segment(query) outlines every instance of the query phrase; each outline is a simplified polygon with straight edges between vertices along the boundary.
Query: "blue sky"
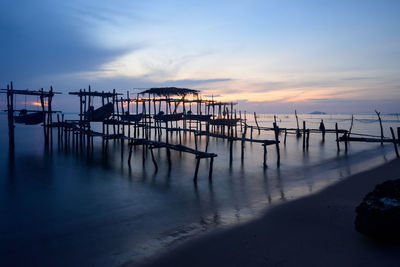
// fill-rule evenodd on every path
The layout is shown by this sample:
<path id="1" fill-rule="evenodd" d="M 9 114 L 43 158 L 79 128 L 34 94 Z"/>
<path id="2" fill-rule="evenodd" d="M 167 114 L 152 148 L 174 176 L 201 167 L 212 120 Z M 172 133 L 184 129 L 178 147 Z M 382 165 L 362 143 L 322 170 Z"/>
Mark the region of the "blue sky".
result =
<path id="1" fill-rule="evenodd" d="M 90 83 L 94 89 L 105 90 L 115 88 L 122 92 L 136 88 L 159 86 L 180 86 L 202 89 L 205 95 L 214 94 L 226 99 L 239 101 L 241 108 L 261 112 L 292 112 L 294 108 L 307 113 L 317 109 L 329 112 L 372 113 L 375 108 L 387 112 L 399 112 L 400 86 L 400 1 L 322 1 L 284 1 L 89 1 L 28 0 L 16 1 L 3 0 L 0 4 L 2 15 L 0 19 L 0 31 L 2 38 L 1 46 L 0 85 L 4 86 L 8 81 L 13 80 L 18 88 L 36 88 L 53 86 L 58 91 L 65 92 L 86 87 Z M 65 107 L 65 102 L 77 100 L 64 96 L 58 97 L 61 108 Z"/>

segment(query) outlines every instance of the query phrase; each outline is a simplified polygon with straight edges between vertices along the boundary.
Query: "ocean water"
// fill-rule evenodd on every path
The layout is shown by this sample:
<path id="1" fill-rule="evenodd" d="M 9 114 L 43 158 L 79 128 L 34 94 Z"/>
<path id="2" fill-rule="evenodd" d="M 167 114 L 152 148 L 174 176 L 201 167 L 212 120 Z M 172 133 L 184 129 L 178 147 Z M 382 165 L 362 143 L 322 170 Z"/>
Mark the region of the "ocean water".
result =
<path id="1" fill-rule="evenodd" d="M 0 169 L 2 174 L 0 180 L 0 250 L 6 265 L 52 266 L 95 265 L 117 266 L 130 260 L 139 261 L 146 257 L 151 257 L 184 240 L 217 229 L 234 226 L 258 217 L 270 207 L 316 192 L 355 173 L 375 167 L 395 157 L 393 145 L 376 143 L 351 143 L 346 154 L 342 143 L 340 152 L 336 150 L 335 134 L 326 134 L 326 141 L 322 143 L 320 134 L 311 134 L 309 150 L 302 150 L 302 139 L 288 134 L 286 145 L 280 143 L 281 167 L 277 168 L 275 146 L 268 146 L 267 168 L 263 168 L 263 147 L 256 143 L 246 143 L 244 161 L 240 156 L 240 142 L 235 142 L 233 161 L 229 163 L 229 142 L 211 137 L 208 151 L 216 153 L 212 183 L 208 179 L 208 160 L 201 160 L 197 184 L 193 183 L 195 160 L 194 155 L 171 151 L 172 167 L 168 168 L 165 149 L 154 150 L 159 169 L 156 173 L 149 153 L 145 153 L 144 162 L 142 148 L 138 147 L 134 150 L 130 168 L 127 163 L 128 155 L 127 143 L 124 147 L 124 156 L 122 161 L 119 141 L 110 141 L 107 155 L 103 153 L 100 139 L 95 139 L 93 151 L 75 151 L 58 144 L 55 130 L 53 148 L 47 152 L 44 148 L 43 131 L 40 126 L 17 125 L 15 130 L 16 150 L 15 157 L 11 159 L 8 153 L 7 118 L 3 113 L 0 117 Z M 304 119 L 310 128 L 318 128 L 320 120 L 324 119 L 326 128 L 333 128 L 336 121 L 341 129 L 350 129 L 350 115 L 300 115 L 300 125 Z M 356 115 L 352 132 L 380 135 L 380 127 L 375 115 Z M 279 127 L 297 127 L 294 115 L 278 114 L 277 119 Z M 383 116 L 384 135 L 390 137 L 389 126 L 400 127 L 398 116 Z M 259 125 L 272 127 L 273 115 L 263 114 L 258 116 Z M 259 139 L 274 139 L 272 132 L 262 132 L 260 136 L 255 130 L 252 137 Z M 182 135 L 182 143 L 194 148 L 193 134 Z M 205 136 L 198 141 L 200 149 L 205 149 Z M 170 139 L 170 143 L 178 142 L 178 136 L 174 134 Z M 248 123 L 255 126 L 252 116 L 248 116 Z"/>

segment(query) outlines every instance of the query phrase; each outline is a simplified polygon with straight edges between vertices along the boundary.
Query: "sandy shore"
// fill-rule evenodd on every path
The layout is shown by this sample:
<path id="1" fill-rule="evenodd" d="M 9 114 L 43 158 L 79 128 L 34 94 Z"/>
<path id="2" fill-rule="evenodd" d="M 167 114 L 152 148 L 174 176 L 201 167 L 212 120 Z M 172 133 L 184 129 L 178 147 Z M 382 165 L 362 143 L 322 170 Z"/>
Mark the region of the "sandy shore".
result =
<path id="1" fill-rule="evenodd" d="M 268 211 L 262 218 L 247 224 L 203 237 L 193 241 L 189 241 L 151 261 L 145 263 L 145 266 L 400 266 L 400 248 L 377 243 L 361 235 L 354 230 L 355 208 L 361 201 L 366 193 L 372 190 L 376 184 L 386 180 L 400 178 L 400 160 L 394 160 L 380 167 L 353 176 L 316 194 L 278 206 Z M 137 265 L 131 262 L 125 265 Z"/>

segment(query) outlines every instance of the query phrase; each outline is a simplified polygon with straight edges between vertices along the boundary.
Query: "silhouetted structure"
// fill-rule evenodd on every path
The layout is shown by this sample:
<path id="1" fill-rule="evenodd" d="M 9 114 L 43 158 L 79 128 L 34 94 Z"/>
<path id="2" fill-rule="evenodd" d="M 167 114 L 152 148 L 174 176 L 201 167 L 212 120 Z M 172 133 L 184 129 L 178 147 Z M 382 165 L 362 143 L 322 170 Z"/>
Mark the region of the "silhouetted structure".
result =
<path id="1" fill-rule="evenodd" d="M 55 94 L 51 86 L 49 91 L 39 90 L 15 90 L 12 83 L 0 91 L 7 94 L 7 101 L 9 140 L 10 151 L 14 150 L 14 123 L 37 124 L 42 123 L 46 148 L 52 141 L 52 129 L 57 127 L 58 141 L 64 144 L 66 150 L 70 147 L 77 150 L 85 147 L 88 153 L 93 147 L 93 141 L 95 137 L 101 138 L 103 147 L 106 152 L 109 140 L 118 140 L 121 145 L 121 160 L 123 160 L 125 140 L 129 147 L 128 165 L 132 157 L 132 148 L 140 144 L 144 151 L 149 149 L 156 172 L 158 168 L 152 149 L 166 148 L 169 167 L 171 164 L 170 149 L 195 155 L 196 161 L 194 178 L 196 182 L 200 161 L 204 158 L 210 158 L 209 176 L 211 180 L 214 158 L 217 154 L 208 152 L 210 138 L 216 138 L 228 140 L 230 153 L 229 158 L 231 163 L 233 159 L 233 142 L 241 142 L 241 159 L 245 158 L 244 153 L 245 142 L 258 143 L 263 146 L 263 166 L 267 167 L 267 146 L 275 145 L 277 156 L 277 165 L 280 166 L 280 134 L 284 132 L 284 146 L 288 134 L 295 134 L 298 138 L 303 136 L 303 150 L 308 150 L 310 133 L 321 133 L 323 142 L 326 134 L 333 132 L 336 136 L 337 148 L 340 152 L 340 142 L 344 142 L 346 153 L 348 149 L 348 142 L 390 142 L 394 144 L 397 157 L 399 140 L 395 138 L 394 132 L 391 127 L 392 139 L 384 138 L 380 113 L 376 111 L 379 119 L 381 130 L 381 136 L 375 136 L 356 133 L 352 133 L 353 119 L 349 130 L 339 129 L 337 122 L 334 129 L 326 129 L 322 119 L 318 129 L 307 128 L 305 120 L 301 130 L 296 109 L 295 112 L 297 128 L 282 128 L 278 126 L 276 116 L 274 116 L 273 128 L 260 126 L 255 111 L 254 116 L 255 126 L 247 123 L 246 110 L 243 119 L 241 110 L 237 113 L 234 107 L 237 103 L 216 101 L 213 96 L 210 100 L 202 99 L 198 90 L 183 88 L 172 87 L 150 88 L 139 93 L 132 99 L 128 91 L 125 98 L 114 90 L 107 92 L 92 91 L 90 86 L 86 89 L 68 93 L 79 97 L 79 119 L 73 120 L 64 120 L 64 114 L 57 114 L 57 122 L 53 123 L 52 114 L 57 112 L 52 110 L 52 100 Z M 15 95 L 36 96 L 40 98 L 41 111 L 35 111 L 24 109 L 14 109 Z M 274 140 L 253 138 L 253 130 L 257 130 L 259 136 L 262 131 L 274 131 Z M 182 145 L 182 135 L 193 134 L 194 148 Z M 200 151 L 198 145 L 198 136 L 206 136 L 205 151 Z M 101 132 L 94 131 L 91 123 L 101 123 Z M 179 137 L 179 144 L 174 144 L 170 139 L 174 133 Z M 95 108 L 94 98 L 101 98 L 101 105 Z M 14 116 L 14 112 L 20 112 L 19 116 Z"/>

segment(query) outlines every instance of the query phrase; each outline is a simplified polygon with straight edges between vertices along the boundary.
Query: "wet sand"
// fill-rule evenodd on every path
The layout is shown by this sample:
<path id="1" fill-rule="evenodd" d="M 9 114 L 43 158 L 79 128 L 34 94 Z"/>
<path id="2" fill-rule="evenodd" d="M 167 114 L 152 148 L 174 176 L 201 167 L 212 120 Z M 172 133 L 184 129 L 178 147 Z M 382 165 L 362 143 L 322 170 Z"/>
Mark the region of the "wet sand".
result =
<path id="1" fill-rule="evenodd" d="M 365 237 L 354 230 L 355 208 L 362 200 L 365 194 L 371 191 L 377 184 L 387 180 L 400 178 L 400 160 L 397 159 L 379 167 L 350 177 L 316 194 L 283 204 L 271 209 L 261 218 L 250 223 L 204 236 L 192 241 L 187 241 L 156 258 L 140 264 L 146 266 L 400 266 L 400 247 L 396 247 L 378 243 Z M 136 262 L 128 262 L 124 266 L 138 266 Z"/>

